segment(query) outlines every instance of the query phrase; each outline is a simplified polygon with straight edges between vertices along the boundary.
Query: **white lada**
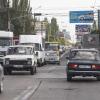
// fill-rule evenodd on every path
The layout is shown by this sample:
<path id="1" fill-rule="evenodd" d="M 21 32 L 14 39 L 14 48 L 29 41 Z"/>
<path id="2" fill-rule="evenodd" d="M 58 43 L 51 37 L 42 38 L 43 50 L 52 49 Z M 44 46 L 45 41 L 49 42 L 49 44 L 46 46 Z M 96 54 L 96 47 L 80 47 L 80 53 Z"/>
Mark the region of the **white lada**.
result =
<path id="1" fill-rule="evenodd" d="M 30 71 L 30 73 L 32 76 L 35 72 L 36 74 L 37 61 L 37 57 L 34 51 L 34 47 L 29 45 L 17 45 L 13 46 L 10 46 L 8 49 L 7 54 L 4 58 L 3 64 L 4 68 L 4 74 L 7 74 L 5 75 L 10 74 L 11 74 L 13 70 L 17 70 L 17 71 L 21 70 Z"/>

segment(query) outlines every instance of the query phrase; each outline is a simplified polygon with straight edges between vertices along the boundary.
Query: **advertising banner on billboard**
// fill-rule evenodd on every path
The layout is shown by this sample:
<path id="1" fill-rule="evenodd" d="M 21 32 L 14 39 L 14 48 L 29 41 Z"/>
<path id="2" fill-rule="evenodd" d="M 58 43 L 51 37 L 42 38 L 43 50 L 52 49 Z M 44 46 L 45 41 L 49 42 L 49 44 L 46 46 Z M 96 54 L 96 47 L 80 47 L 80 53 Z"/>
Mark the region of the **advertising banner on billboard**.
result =
<path id="1" fill-rule="evenodd" d="M 91 29 L 91 25 L 77 25 L 76 24 L 75 29 L 76 34 L 82 35 L 85 34 L 90 33 Z"/>
<path id="2" fill-rule="evenodd" d="M 94 17 L 94 13 L 91 9 L 91 11 L 70 11 L 70 23 L 93 23 Z"/>

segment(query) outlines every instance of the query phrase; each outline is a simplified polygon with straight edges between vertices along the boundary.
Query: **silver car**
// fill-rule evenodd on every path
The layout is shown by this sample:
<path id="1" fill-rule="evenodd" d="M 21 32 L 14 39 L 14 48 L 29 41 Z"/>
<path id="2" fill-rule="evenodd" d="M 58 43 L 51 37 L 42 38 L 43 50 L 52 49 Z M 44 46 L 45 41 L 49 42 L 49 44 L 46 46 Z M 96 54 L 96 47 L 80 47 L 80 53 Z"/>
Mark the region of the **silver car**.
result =
<path id="1" fill-rule="evenodd" d="M 0 64 L 0 93 L 4 92 L 3 91 L 3 82 L 4 76 L 3 72 L 3 68 Z"/>

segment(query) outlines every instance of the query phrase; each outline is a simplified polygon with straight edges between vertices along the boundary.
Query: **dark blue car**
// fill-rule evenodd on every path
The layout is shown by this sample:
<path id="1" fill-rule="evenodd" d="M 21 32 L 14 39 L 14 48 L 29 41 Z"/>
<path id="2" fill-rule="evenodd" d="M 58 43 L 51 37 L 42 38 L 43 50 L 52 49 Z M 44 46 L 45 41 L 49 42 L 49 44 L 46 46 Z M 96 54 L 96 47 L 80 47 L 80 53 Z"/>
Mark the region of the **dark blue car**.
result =
<path id="1" fill-rule="evenodd" d="M 97 80 L 100 80 L 100 62 L 99 51 L 95 49 L 71 49 L 69 54 L 66 58 L 68 59 L 66 70 L 67 76 L 67 81 L 71 81 L 72 79 L 72 77 L 77 76 L 82 76 L 84 77 L 89 76 L 93 76 L 97 78 Z"/>

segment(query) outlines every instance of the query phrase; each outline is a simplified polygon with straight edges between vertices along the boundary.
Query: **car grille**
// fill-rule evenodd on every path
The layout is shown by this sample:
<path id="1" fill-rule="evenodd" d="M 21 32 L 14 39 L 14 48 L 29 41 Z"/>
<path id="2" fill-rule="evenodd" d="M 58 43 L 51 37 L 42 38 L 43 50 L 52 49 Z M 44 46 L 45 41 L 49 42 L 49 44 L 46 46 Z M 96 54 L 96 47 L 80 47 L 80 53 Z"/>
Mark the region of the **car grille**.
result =
<path id="1" fill-rule="evenodd" d="M 27 63 L 28 62 L 24 60 L 23 62 L 23 60 L 19 61 L 15 60 L 11 60 L 9 63 L 12 65 L 26 65 Z"/>

